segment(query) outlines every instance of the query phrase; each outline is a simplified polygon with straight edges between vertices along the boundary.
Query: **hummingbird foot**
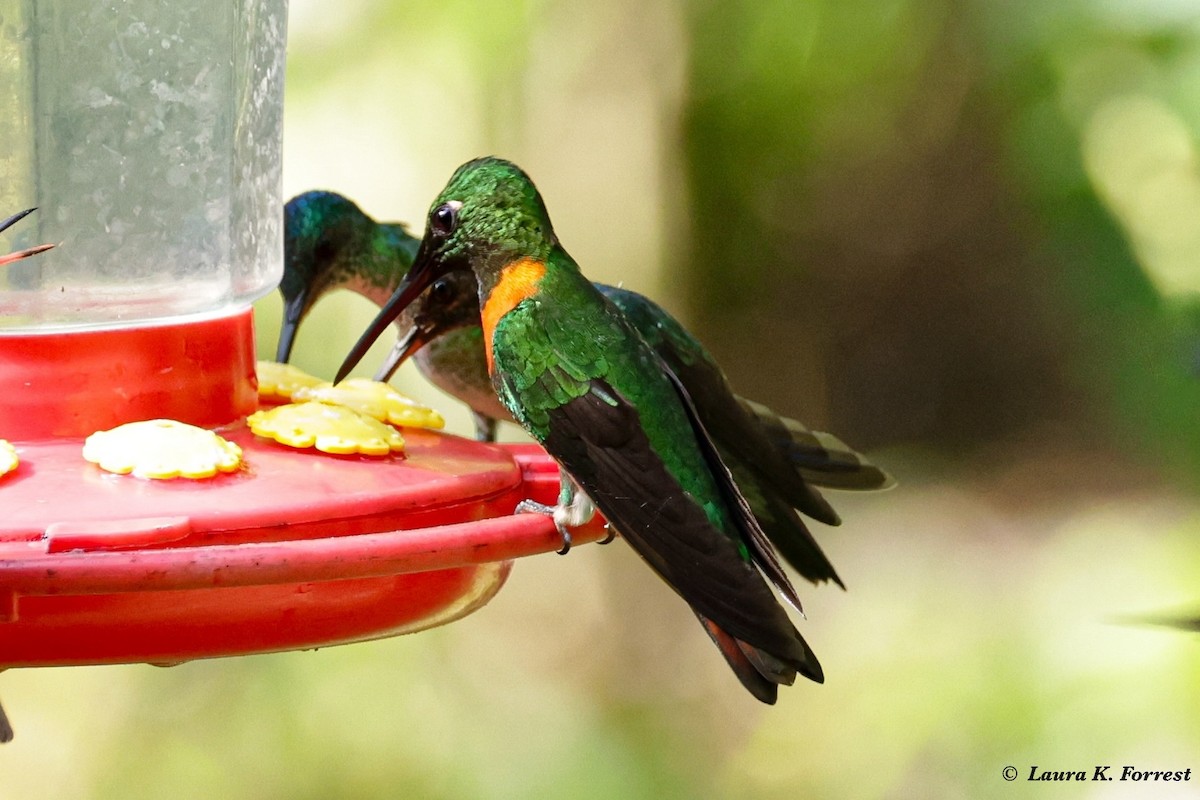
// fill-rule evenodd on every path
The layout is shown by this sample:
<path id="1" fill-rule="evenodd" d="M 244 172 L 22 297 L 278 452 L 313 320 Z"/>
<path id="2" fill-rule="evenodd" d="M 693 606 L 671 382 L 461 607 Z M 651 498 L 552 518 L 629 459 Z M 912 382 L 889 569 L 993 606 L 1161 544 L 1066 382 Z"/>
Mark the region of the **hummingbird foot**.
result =
<path id="1" fill-rule="evenodd" d="M 563 541 L 563 547 L 556 552 L 561 555 L 568 553 L 572 544 L 572 539 L 568 528 L 577 527 L 589 522 L 595 514 L 595 507 L 587 496 L 566 472 L 560 470 L 560 492 L 558 504 L 551 506 L 530 500 L 524 500 L 517 504 L 515 511 L 519 513 L 530 512 L 551 516 Z"/>
<path id="2" fill-rule="evenodd" d="M 609 544 L 615 540 L 617 534 L 615 529 L 612 528 L 610 524 L 606 523 L 605 528 L 607 535 L 602 539 L 597 541 L 596 544 L 601 545 L 605 545 Z"/>
<path id="3" fill-rule="evenodd" d="M 562 547 L 556 551 L 559 555 L 566 555 L 572 547 L 572 537 L 566 526 L 558 521 L 558 506 L 552 506 L 530 500 L 525 500 L 518 503 L 515 509 L 515 513 L 536 513 L 551 517 L 554 521 L 558 532 L 562 540 Z"/>

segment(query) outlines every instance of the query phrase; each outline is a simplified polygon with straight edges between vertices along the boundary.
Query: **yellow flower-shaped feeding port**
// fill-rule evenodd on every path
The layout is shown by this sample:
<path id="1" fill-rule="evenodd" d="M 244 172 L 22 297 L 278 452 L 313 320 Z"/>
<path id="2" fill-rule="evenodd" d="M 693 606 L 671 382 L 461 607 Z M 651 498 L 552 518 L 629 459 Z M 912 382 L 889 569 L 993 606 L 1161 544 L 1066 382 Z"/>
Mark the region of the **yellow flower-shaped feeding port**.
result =
<path id="1" fill-rule="evenodd" d="M 317 402 L 304 402 L 255 412 L 247 418 L 247 424 L 255 434 L 295 448 L 315 448 L 320 451 L 333 454 L 358 454 L 380 456 L 403 451 L 405 441 L 398 431 L 379 421 L 347 407 Z"/>
<path id="2" fill-rule="evenodd" d="M 6 440 L 0 440 L 0 477 L 9 473 L 16 469 L 19 463 L 19 460 L 14 446 Z"/>
<path id="3" fill-rule="evenodd" d="M 436 411 L 400 393 L 388 384 L 363 378 L 350 378 L 336 385 L 325 382 L 315 386 L 297 389 L 293 396 L 294 401 L 313 401 L 349 407 L 373 418 L 392 425 L 441 429 L 445 424 L 443 417 Z"/>
<path id="4" fill-rule="evenodd" d="M 293 399 L 295 392 L 304 387 L 312 387 L 324 383 L 321 379 L 311 375 L 291 365 L 270 361 L 256 361 L 259 397 L 265 399 L 279 399 L 288 400 Z"/>
<path id="5" fill-rule="evenodd" d="M 180 478 L 201 479 L 238 470 L 242 462 L 241 448 L 208 430 L 174 420 L 158 419 L 125 424 L 109 430 L 94 433 L 84 441 L 83 457 L 106 471 L 151 479 L 169 479 Z"/>

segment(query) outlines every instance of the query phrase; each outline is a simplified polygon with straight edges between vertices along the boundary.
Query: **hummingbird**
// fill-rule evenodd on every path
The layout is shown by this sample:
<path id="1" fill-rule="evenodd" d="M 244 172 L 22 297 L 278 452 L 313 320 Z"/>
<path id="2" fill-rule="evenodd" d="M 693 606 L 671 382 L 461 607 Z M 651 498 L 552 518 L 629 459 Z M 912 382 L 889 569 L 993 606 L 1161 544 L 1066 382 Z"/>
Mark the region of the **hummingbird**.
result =
<path id="1" fill-rule="evenodd" d="M 347 288 L 380 305 L 389 298 L 410 267 L 419 244 L 402 223 L 377 222 L 346 197 L 330 191 L 309 191 L 292 198 L 284 206 L 284 271 L 279 287 L 284 307 L 276 361 L 288 362 L 298 327 L 320 298 L 334 289 Z M 457 326 L 432 342 L 415 357 L 418 369 L 436 386 L 463 400 L 471 407 L 478 440 L 494 441 L 497 420 L 510 418 L 491 387 L 483 355 L 482 333 L 476 312 L 475 326 Z M 400 326 L 412 327 L 411 314 L 397 320 Z M 389 380 L 395 369 L 375 375 L 377 380 Z"/>
<path id="2" fill-rule="evenodd" d="M 632 290 L 595 283 L 595 287 L 610 300 L 674 370 L 691 397 L 705 397 L 698 410 L 738 483 L 751 498 L 751 507 L 772 544 L 797 572 L 815 584 L 830 580 L 845 586 L 794 508 L 832 526 L 840 523 L 837 513 L 810 486 L 874 490 L 888 486 L 891 478 L 832 435 L 808 430 L 800 422 L 781 417 L 769 408 L 735 395 L 713 357 L 677 320 L 650 299 Z M 358 251 L 373 245 L 377 224 L 348 199 L 330 192 L 307 192 L 285 205 L 285 270 L 281 290 L 292 313 L 286 315 L 279 360 L 286 358 L 287 335 L 319 295 L 336 288 L 385 285 L 394 290 L 411 264 L 412 239 L 405 230 L 396 239 L 400 252 L 388 254 L 388 245 L 377 249 L 375 257 Z M 421 371 L 441 388 L 467 403 L 475 414 L 477 438 L 490 441 L 497 420 L 512 421 L 493 390 L 482 346 L 477 282 L 473 272 L 460 270 L 439 277 L 396 321 L 408 324 L 374 377 L 386 382 L 405 359 L 415 356 Z M 800 474 L 764 486 L 757 476 L 765 472 L 746 466 L 760 460 L 759 451 L 772 448 L 780 452 L 771 460 L 774 469 Z M 364 275 L 373 264 L 374 279 Z"/>
<path id="3" fill-rule="evenodd" d="M 56 245 L 50 244 L 43 244 L 10 253 L 0 257 L 0 265 L 5 265 L 51 249 Z M 2 706 L 0 706 L 0 743 L 6 743 L 12 740 L 14 736 L 14 731 Z M 36 210 L 36 206 L 14 214 L 0 222 L 0 233 L 13 225 Z"/>
<path id="4" fill-rule="evenodd" d="M 695 403 L 698 414 L 772 545 L 797 572 L 816 585 L 830 579 L 845 588 L 833 567 L 794 509 L 829 525 L 841 524 L 838 515 L 813 486 L 847 490 L 876 490 L 890 488 L 894 483 L 889 475 L 833 435 L 808 429 L 798 421 L 780 416 L 769 407 L 736 395 L 714 357 L 671 315 L 648 297 L 628 289 L 597 283 L 593 284 L 625 317 L 668 366 Z M 453 271 L 437 279 L 406 311 L 412 326 L 399 337 L 379 372 L 389 374 L 427 343 L 455 328 L 480 325 L 477 282 L 473 272 Z"/>
<path id="5" fill-rule="evenodd" d="M 587 279 L 556 237 L 544 201 L 530 178 L 513 163 L 488 156 L 462 165 L 434 202 L 413 266 L 343 363 L 338 379 L 348 373 L 380 333 L 440 276 L 470 270 L 476 279 L 485 357 L 495 392 L 513 417 L 558 462 L 561 472 L 560 497 L 554 508 L 525 501 L 517 508 L 549 514 L 568 545 L 570 528 L 586 522 L 598 509 L 643 559 L 692 609 L 745 688 L 762 703 L 775 703 L 779 685 L 791 685 L 798 674 L 822 683 L 823 669 L 770 587 L 768 579 L 797 610 L 801 603 L 750 506 L 699 415 L 697 405 L 680 380 L 619 309 Z"/>
<path id="6" fill-rule="evenodd" d="M 286 307 L 276 360 L 287 361 L 298 324 L 322 295 L 339 287 L 354 290 L 378 304 L 385 302 L 408 270 L 419 243 L 401 223 L 377 223 L 348 198 L 330 191 L 311 191 L 295 196 L 284 208 L 285 260 L 280 290 Z M 405 359 L 414 357 L 421 372 L 436 385 L 472 408 L 477 440 L 494 441 L 497 421 L 513 421 L 492 387 L 485 358 L 478 304 L 478 283 L 471 271 L 456 271 L 440 277 L 396 321 L 404 330 L 374 377 L 387 382 Z M 737 397 L 808 485 L 846 489 L 876 489 L 888 486 L 891 478 L 831 434 L 810 431 L 799 422 L 778 415 L 768 407 Z M 618 307 L 668 363 L 680 365 L 676 371 L 691 395 L 720 396 L 728 403 L 732 389 L 710 353 L 668 313 L 647 297 L 631 290 L 595 283 L 596 288 Z M 814 582 L 830 579 L 842 584 L 801 522 L 764 526 L 781 554 L 801 575 Z M 837 515 L 802 485 L 792 484 L 796 494 L 781 506 L 772 495 L 753 505 L 762 522 L 769 516 L 788 520 L 793 506 L 828 524 L 838 524 Z M 716 434 L 730 429 L 718 420 L 705 420 Z M 729 436 L 736 446 L 739 434 L 734 429 Z M 723 457 L 735 463 L 732 453 L 722 450 Z"/>

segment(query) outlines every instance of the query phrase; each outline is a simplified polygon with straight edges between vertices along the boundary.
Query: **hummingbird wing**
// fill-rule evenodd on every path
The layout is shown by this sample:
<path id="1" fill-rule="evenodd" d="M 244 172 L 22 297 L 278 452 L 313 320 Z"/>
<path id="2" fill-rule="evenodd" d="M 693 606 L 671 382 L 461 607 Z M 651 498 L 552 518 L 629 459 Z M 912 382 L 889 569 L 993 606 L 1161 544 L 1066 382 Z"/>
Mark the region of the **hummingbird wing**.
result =
<path id="1" fill-rule="evenodd" d="M 784 496 L 793 507 L 813 518 L 830 525 L 840 525 L 840 518 L 826 500 L 802 478 L 781 449 L 758 424 L 756 419 L 740 402 L 720 368 L 707 350 L 664 310 L 645 297 L 627 290 L 601 287 L 601 291 L 627 318 L 670 369 L 692 398 L 699 416 L 713 439 L 727 455 L 727 461 L 743 464 L 758 475 L 765 484 Z"/>
<path id="2" fill-rule="evenodd" d="M 725 454 L 725 461 L 731 472 L 735 483 L 749 504 L 759 526 L 775 550 L 804 578 L 815 584 L 830 580 L 845 588 L 844 583 L 796 510 L 776 492 L 764 485 L 752 470 Z"/>
<path id="3" fill-rule="evenodd" d="M 714 527 L 704 510 L 683 489 L 650 444 L 634 406 L 603 380 L 592 380 L 584 393 L 550 410 L 548 432 L 543 442 L 549 453 L 566 469 L 610 522 L 642 558 L 701 616 L 726 634 L 777 661 L 817 682 L 823 680 L 821 666 L 752 562 L 743 558 L 735 541 Z"/>
<path id="4" fill-rule="evenodd" d="M 705 420 L 713 438 L 739 463 L 743 464 L 766 485 L 787 499 L 792 506 L 808 516 L 830 525 L 840 525 L 840 518 L 825 498 L 805 481 L 758 424 L 757 419 L 745 410 L 718 368 L 703 361 L 687 363 L 680 359 L 663 358 L 695 400 L 698 414 Z"/>
<path id="5" fill-rule="evenodd" d="M 539 440 L 631 546 L 702 618 L 738 643 L 738 651 L 769 683 L 791 683 L 797 671 L 816 681 L 822 680 L 821 667 L 755 564 L 760 545 L 743 534 L 755 522 L 745 503 L 728 500 L 737 494 L 727 470 L 713 470 L 705 438 L 697 435 L 692 411 L 658 358 L 616 308 L 569 265 L 548 270 L 541 283 L 543 294 L 527 296 L 484 329 L 490 343 L 493 382 L 498 395 L 520 423 Z M 768 560 L 760 565 L 790 589 L 777 565 Z"/>
<path id="6" fill-rule="evenodd" d="M 769 437 L 770 431 L 761 427 L 752 413 L 732 391 L 723 373 L 708 353 L 678 322 L 654 303 L 637 293 L 600 285 L 599 290 L 625 315 L 662 361 L 667 372 L 676 380 L 677 390 L 691 401 L 694 425 L 699 425 L 716 447 L 717 457 L 733 474 L 733 481 L 749 503 L 761 531 L 793 568 L 813 584 L 831 580 L 844 587 L 841 579 L 794 508 L 827 523 L 837 524 L 840 519 L 824 499 L 806 483 L 784 452 L 784 447 Z"/>
<path id="7" fill-rule="evenodd" d="M 501 356 L 499 395 L 506 396 L 528 414 L 545 415 L 587 391 L 612 394 L 612 402 L 637 406 L 608 383 L 601 389 L 595 380 L 621 380 L 645 407 L 646 415 L 634 411 L 633 422 L 642 430 L 651 425 L 673 427 L 685 422 L 691 430 L 680 428 L 670 437 L 658 437 L 658 447 L 672 450 L 671 467 L 663 466 L 665 476 L 674 480 L 685 474 L 707 473 L 709 488 L 700 490 L 695 482 L 681 484 L 706 493 L 716 488 L 720 498 L 704 496 L 701 502 L 721 501 L 728 522 L 735 527 L 724 535 L 741 537 L 746 553 L 799 611 L 802 604 L 770 545 L 774 537 L 787 541 L 787 552 L 801 573 L 814 582 L 839 578 L 797 515 L 782 502 L 761 501 L 765 531 L 757 516 L 757 510 L 744 496 L 725 461 L 727 450 L 709 436 L 708 420 L 698 413 L 696 399 L 632 325 L 632 321 L 591 284 L 579 279 L 559 287 L 564 292 L 577 291 L 574 302 L 541 303 L 537 301 L 501 323 L 512 353 Z M 755 496 L 770 496 L 770 490 L 759 485 L 758 476 L 739 460 L 730 460 Z M 676 448 L 674 439 L 690 433 L 696 449 Z M 546 421 L 527 417 L 535 432 L 555 429 Z M 668 405 L 676 405 L 684 414 L 662 415 Z M 697 448 L 703 463 L 695 463 Z M 589 307 L 592 313 L 575 313 Z"/>
<path id="8" fill-rule="evenodd" d="M 802 611 L 800 600 L 786 574 L 779 563 L 767 534 L 761 526 L 757 510 L 749 501 L 723 458 L 719 446 L 713 441 L 697 411 L 694 402 L 680 380 L 663 364 L 662 369 L 673 385 L 687 413 L 697 442 L 721 493 L 729 507 L 737 511 L 733 519 L 751 550 L 752 559 L 774 585 L 781 590 L 798 611 Z M 759 489 L 752 476 L 747 474 L 750 489 Z M 826 560 L 825 564 L 834 578 L 832 565 Z M 789 516 L 799 523 L 799 519 L 793 511 Z M 778 521 L 765 514 L 771 523 Z M 818 547 L 816 552 L 824 559 Z"/>

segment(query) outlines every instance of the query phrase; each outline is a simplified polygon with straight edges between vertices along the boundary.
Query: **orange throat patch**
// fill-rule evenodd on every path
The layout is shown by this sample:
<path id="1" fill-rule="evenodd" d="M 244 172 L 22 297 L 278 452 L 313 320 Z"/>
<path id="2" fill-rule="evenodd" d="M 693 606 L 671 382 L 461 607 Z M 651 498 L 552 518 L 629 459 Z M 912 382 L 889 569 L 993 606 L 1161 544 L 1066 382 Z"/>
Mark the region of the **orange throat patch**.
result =
<path id="1" fill-rule="evenodd" d="M 523 300 L 536 294 L 539 283 L 546 273 L 546 266 L 544 262 L 531 258 L 522 258 L 512 262 L 503 268 L 499 279 L 489 294 L 481 309 L 481 323 L 484 336 L 485 351 L 489 373 L 493 371 L 493 356 L 492 343 L 494 330 L 500 319 L 514 308 Z"/>

